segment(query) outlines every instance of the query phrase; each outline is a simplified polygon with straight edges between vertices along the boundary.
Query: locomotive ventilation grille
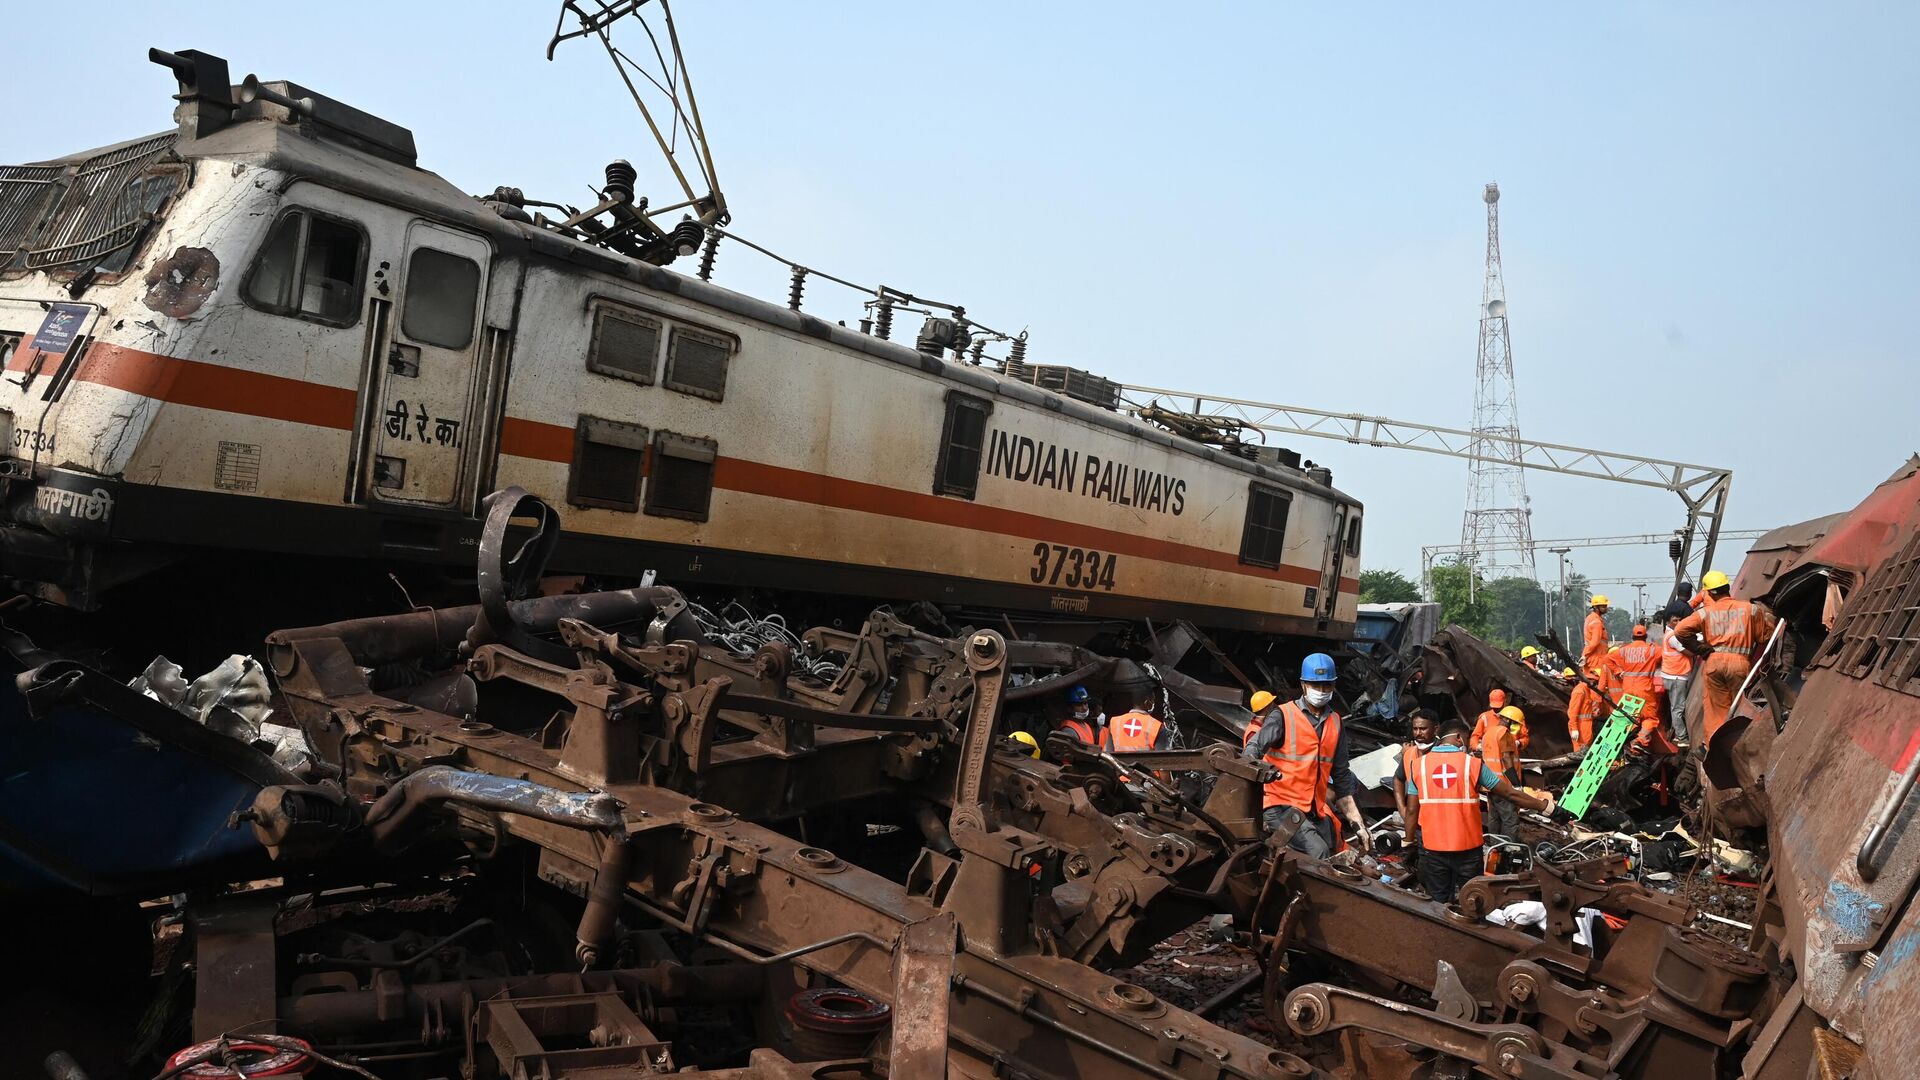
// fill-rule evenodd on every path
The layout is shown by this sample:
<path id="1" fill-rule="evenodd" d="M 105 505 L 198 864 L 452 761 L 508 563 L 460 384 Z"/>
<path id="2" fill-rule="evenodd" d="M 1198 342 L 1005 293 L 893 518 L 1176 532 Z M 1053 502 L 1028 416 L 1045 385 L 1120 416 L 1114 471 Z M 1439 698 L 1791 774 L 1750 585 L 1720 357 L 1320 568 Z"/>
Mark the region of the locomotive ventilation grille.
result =
<path id="1" fill-rule="evenodd" d="M 0 276 L 26 272 L 97 270 L 106 274 L 123 270 L 149 224 L 181 186 L 185 166 L 163 163 L 170 155 L 176 134 L 169 132 L 104 150 L 78 162 L 0 167 Z"/>

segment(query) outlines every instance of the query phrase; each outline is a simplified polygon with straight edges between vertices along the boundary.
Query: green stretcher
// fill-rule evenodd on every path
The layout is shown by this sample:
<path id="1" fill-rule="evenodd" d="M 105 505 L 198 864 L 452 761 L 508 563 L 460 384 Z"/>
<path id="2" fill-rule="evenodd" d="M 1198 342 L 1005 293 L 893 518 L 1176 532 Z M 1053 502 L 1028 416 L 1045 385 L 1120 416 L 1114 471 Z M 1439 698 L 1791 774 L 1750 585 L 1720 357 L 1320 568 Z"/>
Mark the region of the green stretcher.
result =
<path id="1" fill-rule="evenodd" d="M 1623 694 L 1603 730 L 1590 747 L 1571 781 L 1560 798 L 1559 805 L 1575 818 L 1582 817 L 1628 741 L 1645 703 L 1644 698 Z"/>

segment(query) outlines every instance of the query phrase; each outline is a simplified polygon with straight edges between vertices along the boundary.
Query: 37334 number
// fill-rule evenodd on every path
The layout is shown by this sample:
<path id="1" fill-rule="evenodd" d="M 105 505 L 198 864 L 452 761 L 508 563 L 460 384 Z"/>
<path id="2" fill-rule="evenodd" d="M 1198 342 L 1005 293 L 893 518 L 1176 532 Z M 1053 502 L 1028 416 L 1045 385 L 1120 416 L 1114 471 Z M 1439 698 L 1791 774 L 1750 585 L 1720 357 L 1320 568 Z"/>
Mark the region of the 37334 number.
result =
<path id="1" fill-rule="evenodd" d="M 1035 563 L 1029 570 L 1030 580 L 1036 584 L 1091 590 L 1114 590 L 1117 558 L 1114 554 L 1038 541 L 1033 548 Z"/>

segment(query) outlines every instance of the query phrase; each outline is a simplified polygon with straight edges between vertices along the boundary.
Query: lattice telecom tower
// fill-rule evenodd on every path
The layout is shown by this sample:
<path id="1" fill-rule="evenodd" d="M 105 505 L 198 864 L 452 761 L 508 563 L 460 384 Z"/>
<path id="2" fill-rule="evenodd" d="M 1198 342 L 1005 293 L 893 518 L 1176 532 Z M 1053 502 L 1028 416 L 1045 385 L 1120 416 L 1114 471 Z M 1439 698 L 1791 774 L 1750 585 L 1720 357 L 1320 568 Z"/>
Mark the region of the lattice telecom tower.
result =
<path id="1" fill-rule="evenodd" d="M 1467 500 L 1461 540 L 1462 560 L 1471 562 L 1487 581 L 1507 576 L 1537 577 L 1530 527 L 1530 504 L 1526 494 L 1517 416 L 1517 401 L 1500 255 L 1497 184 L 1488 183 L 1483 193 L 1487 211 L 1487 248 L 1480 319 Z"/>

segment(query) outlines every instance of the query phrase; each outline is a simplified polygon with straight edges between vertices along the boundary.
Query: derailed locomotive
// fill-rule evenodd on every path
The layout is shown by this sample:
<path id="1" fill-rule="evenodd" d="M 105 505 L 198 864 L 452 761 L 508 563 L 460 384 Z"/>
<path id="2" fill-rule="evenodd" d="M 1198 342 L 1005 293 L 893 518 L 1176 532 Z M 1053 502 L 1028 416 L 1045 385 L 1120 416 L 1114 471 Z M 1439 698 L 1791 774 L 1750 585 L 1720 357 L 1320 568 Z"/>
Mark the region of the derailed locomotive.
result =
<path id="1" fill-rule="evenodd" d="M 84 609 L 186 552 L 247 550 L 470 566 L 479 496 L 515 484 L 568 511 L 555 569 L 671 583 L 840 593 L 1071 619 L 1185 618 L 1205 627 L 1325 640 L 1349 636 L 1356 613 L 1361 507 L 1320 474 L 1187 441 L 1141 420 L 964 363 L 961 347 L 914 349 L 563 235 L 528 215 L 507 192 L 476 199 L 417 165 L 409 131 L 288 82 L 232 87 L 224 60 L 189 51 L 155 56 L 179 75 L 178 131 L 41 164 L 0 169 L 0 415 L 6 419 L 4 574 L 23 592 Z M 631 173 L 611 170 L 606 191 L 631 194 Z"/>

